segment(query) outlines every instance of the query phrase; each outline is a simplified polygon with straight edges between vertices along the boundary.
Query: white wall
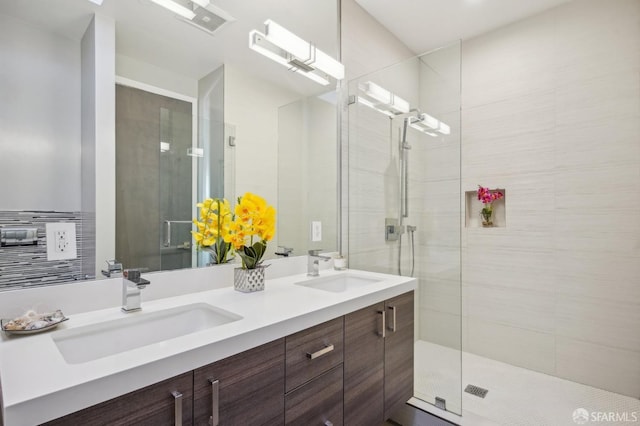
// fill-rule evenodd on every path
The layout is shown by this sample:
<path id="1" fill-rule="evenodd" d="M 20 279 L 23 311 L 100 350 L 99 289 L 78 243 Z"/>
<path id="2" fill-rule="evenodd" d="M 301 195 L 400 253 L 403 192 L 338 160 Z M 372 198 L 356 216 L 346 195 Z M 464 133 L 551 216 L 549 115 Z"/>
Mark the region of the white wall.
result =
<path id="1" fill-rule="evenodd" d="M 173 72 L 125 55 L 116 54 L 116 75 L 147 84 L 173 92 L 194 98 L 198 98 L 198 80 L 178 74 Z"/>
<path id="2" fill-rule="evenodd" d="M 106 261 L 115 258 L 115 80 L 115 23 L 111 18 L 95 15 L 82 39 L 82 169 L 82 210 L 84 218 L 84 230 L 90 234 L 95 232 L 95 275 L 100 277 L 100 272 Z M 87 252 L 89 259 L 93 253 Z"/>
<path id="3" fill-rule="evenodd" d="M 309 249 L 316 248 L 329 252 L 335 251 L 337 246 L 337 166 L 336 121 L 337 117 L 335 105 L 317 97 L 309 97 L 281 107 L 279 113 L 278 174 L 278 202 L 280 210 L 278 217 L 279 244 L 293 249 L 296 255 L 305 254 Z M 322 241 L 312 242 L 310 236 L 310 226 L 312 221 L 320 221 L 322 226 Z"/>
<path id="4" fill-rule="evenodd" d="M 599 1 L 575 1 L 463 43 L 462 60 L 463 190 L 475 190 L 478 185 L 506 188 L 506 228 L 465 228 L 463 235 L 465 350 L 488 357 L 638 398 L 640 393 L 640 176 L 640 3 L 636 0 Z"/>
<path id="5" fill-rule="evenodd" d="M 236 195 L 240 196 L 246 192 L 252 192 L 261 196 L 278 210 L 278 108 L 299 98 L 298 94 L 275 86 L 249 75 L 238 68 L 225 65 L 225 113 L 225 122 L 236 127 L 235 168 Z M 276 250 L 278 234 L 269 245 L 269 254 Z"/>
<path id="6" fill-rule="evenodd" d="M 80 44 L 76 41 L 38 29 L 25 22 L 0 14 L 0 55 L 2 62 L 0 69 L 0 148 L 1 155 L 0 194 L 0 210 L 39 210 L 80 211 Z"/>

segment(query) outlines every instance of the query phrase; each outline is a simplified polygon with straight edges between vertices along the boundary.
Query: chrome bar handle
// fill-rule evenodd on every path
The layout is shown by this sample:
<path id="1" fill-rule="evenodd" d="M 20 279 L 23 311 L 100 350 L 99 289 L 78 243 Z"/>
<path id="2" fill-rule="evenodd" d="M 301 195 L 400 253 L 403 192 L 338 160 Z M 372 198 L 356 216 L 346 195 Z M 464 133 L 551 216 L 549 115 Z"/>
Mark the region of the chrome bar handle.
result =
<path id="1" fill-rule="evenodd" d="M 175 426 L 182 426 L 182 406 L 183 394 L 177 391 L 174 391 L 170 393 L 173 395 L 175 404 Z"/>
<path id="2" fill-rule="evenodd" d="M 211 385 L 212 391 L 212 415 L 210 416 L 209 423 L 210 426 L 219 426 L 219 380 L 208 379 Z"/>
<path id="3" fill-rule="evenodd" d="M 389 328 L 392 332 L 396 332 L 397 330 L 397 318 L 396 313 L 397 311 L 396 306 L 392 306 L 388 307 L 392 312 L 392 324 L 390 324 Z"/>
<path id="4" fill-rule="evenodd" d="M 164 247 L 170 247 L 171 245 L 171 221 L 167 220 L 163 221 L 166 225 L 166 229 L 167 229 L 166 233 L 166 237 L 164 240 Z"/>
<path id="5" fill-rule="evenodd" d="M 313 353 L 308 353 L 307 351 L 307 358 L 311 359 L 312 360 L 320 357 L 334 350 L 334 345 L 332 344 L 328 344 L 322 349 Z"/>
<path id="6" fill-rule="evenodd" d="M 382 331 L 377 334 L 383 338 L 387 337 L 386 336 L 386 315 L 385 311 L 378 311 L 378 315 L 379 313 L 382 317 L 382 328 L 381 326 Z"/>

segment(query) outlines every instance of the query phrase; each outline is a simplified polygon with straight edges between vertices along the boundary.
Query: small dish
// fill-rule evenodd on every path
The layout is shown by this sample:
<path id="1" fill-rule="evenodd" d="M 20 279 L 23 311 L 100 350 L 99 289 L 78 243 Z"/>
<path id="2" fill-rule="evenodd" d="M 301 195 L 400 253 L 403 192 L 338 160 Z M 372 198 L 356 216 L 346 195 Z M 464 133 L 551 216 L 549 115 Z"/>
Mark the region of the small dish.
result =
<path id="1" fill-rule="evenodd" d="M 39 328 L 26 330 L 27 329 L 19 330 L 13 330 L 5 328 L 6 324 L 12 320 L 2 319 L 0 320 L 1 330 L 8 334 L 21 335 L 26 335 L 35 334 L 56 328 L 59 324 L 69 319 L 68 317 L 62 317 L 54 322 L 50 322 L 45 326 Z"/>

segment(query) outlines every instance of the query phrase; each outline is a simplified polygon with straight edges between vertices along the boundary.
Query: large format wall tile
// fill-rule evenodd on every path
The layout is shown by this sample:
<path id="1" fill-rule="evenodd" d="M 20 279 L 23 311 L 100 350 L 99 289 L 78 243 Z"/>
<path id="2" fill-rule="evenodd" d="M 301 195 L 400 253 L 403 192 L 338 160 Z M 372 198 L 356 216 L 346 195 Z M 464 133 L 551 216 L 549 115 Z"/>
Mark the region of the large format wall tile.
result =
<path id="1" fill-rule="evenodd" d="M 636 351 L 630 351 L 586 342 L 569 338 L 557 337 L 556 342 L 556 368 L 555 375 L 574 381 L 614 392 L 636 397 L 640 394 L 640 357 Z"/>
<path id="2" fill-rule="evenodd" d="M 639 398 L 640 390 L 640 254 L 640 66 L 640 2 L 633 0 L 615 1 L 586 0 L 569 3 L 463 43 L 462 190 L 474 190 L 477 184 L 506 189 L 506 227 L 494 229 L 468 228 L 463 229 L 463 314 L 467 316 L 466 341 L 471 352 Z M 532 358 L 531 353 L 545 356 L 544 362 Z"/>

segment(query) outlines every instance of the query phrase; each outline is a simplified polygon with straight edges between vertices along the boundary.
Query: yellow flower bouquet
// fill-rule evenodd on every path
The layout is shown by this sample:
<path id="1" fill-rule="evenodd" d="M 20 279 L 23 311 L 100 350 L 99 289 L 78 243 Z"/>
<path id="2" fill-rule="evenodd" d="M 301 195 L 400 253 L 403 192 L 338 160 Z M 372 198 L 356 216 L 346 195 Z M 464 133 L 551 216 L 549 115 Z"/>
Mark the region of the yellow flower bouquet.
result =
<path id="1" fill-rule="evenodd" d="M 213 198 L 209 198 L 198 204 L 200 220 L 193 218 L 193 222 L 196 226 L 196 230 L 191 232 L 196 243 L 197 249 L 210 252 L 212 263 L 217 264 L 227 263 L 233 256 L 233 249 L 230 243 L 226 242 L 224 238 L 233 219 L 230 204 L 226 199 Z"/>
<path id="2" fill-rule="evenodd" d="M 209 198 L 198 204 L 199 210 L 199 219 L 192 220 L 196 226 L 196 231 L 191 231 L 198 249 L 209 251 L 213 262 L 217 264 L 225 263 L 232 259 L 234 251 L 242 258 L 242 269 L 254 269 L 261 265 L 263 257 L 266 251 L 267 243 L 275 236 L 276 211 L 260 196 L 248 192 L 239 198 L 233 215 L 229 202 L 225 199 Z"/>
<path id="3" fill-rule="evenodd" d="M 261 265 L 268 243 L 275 236 L 276 210 L 261 197 L 248 192 L 239 198 L 235 210 L 235 217 L 224 230 L 223 237 L 224 242 L 230 244 L 242 259 L 242 269 L 254 269 Z"/>

